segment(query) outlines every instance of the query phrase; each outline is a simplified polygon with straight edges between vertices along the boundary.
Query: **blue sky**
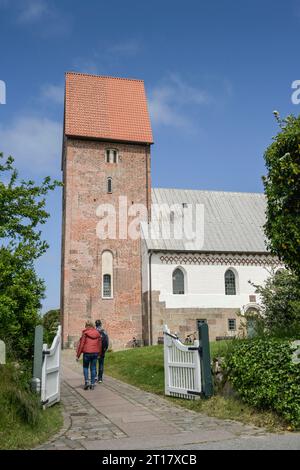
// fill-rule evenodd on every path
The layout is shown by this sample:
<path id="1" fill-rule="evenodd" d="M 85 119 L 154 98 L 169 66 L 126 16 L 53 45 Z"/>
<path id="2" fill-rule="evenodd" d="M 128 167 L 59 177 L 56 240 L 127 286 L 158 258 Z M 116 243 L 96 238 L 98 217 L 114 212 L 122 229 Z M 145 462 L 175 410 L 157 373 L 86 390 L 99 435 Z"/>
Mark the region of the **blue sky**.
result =
<path id="1" fill-rule="evenodd" d="M 63 112 L 63 91 L 65 70 L 144 79 L 151 113 L 155 144 L 152 150 L 152 182 L 154 187 L 166 187 L 257 192 L 262 191 L 261 176 L 265 173 L 263 153 L 278 130 L 271 111 L 279 110 L 282 116 L 292 113 L 299 114 L 300 107 L 291 102 L 292 82 L 300 79 L 299 55 L 300 33 L 300 1 L 254 0 L 249 1 L 227 0 L 206 1 L 200 0 L 175 1 L 98 0 L 0 0 L 0 80 L 5 81 L 7 89 L 6 105 L 0 105 L 0 150 L 13 155 L 22 177 L 30 177 L 38 181 L 47 174 L 60 179 L 61 140 Z M 61 212 L 61 194 L 58 190 L 49 197 L 48 208 L 52 217 L 43 229 L 44 236 L 50 243 L 50 250 L 38 263 L 38 272 L 47 282 L 47 295 L 43 309 L 59 307 Z"/>

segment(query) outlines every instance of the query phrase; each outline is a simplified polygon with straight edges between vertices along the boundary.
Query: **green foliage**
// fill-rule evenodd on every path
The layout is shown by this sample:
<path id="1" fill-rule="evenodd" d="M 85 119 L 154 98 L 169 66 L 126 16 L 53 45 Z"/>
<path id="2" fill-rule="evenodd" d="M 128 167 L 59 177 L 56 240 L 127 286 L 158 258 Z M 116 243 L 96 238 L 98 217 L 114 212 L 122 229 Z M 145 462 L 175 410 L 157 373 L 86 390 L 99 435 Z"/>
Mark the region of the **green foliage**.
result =
<path id="1" fill-rule="evenodd" d="M 42 411 L 39 397 L 31 392 L 29 388 L 29 379 L 31 376 L 31 368 L 29 364 L 25 363 L 7 363 L 9 364 L 0 366 L 0 449 L 18 449 L 29 448 L 45 440 L 62 426 L 62 419 L 60 407 L 54 407 L 48 410 Z"/>
<path id="2" fill-rule="evenodd" d="M 234 348 L 230 356 L 226 358 L 225 366 L 230 381 L 235 390 L 246 403 L 260 409 L 267 410 L 273 410 L 280 415 L 295 428 L 300 427 L 300 364 L 293 364 L 291 358 L 293 350 L 289 341 L 275 338 L 256 338 L 258 339 L 236 341 Z"/>
<path id="3" fill-rule="evenodd" d="M 57 331 L 57 328 L 60 322 L 60 310 L 58 309 L 54 309 L 49 311 L 43 316 L 43 318 L 42 322 L 44 329 L 44 342 L 48 344 L 50 347 Z"/>
<path id="4" fill-rule="evenodd" d="M 228 340 L 214 341 L 210 342 L 210 355 L 212 360 L 217 359 L 215 358 L 224 357 L 231 353 L 230 352 L 236 339 L 232 339 Z"/>
<path id="5" fill-rule="evenodd" d="M 281 119 L 276 111 L 275 115 L 281 129 L 276 137 L 265 153 L 265 159 L 267 170 L 267 176 L 263 178 L 267 203 L 267 221 L 265 227 L 265 232 L 269 242 L 269 248 L 276 255 L 294 272 L 300 277 L 300 117 L 289 116 L 285 119 Z"/>
<path id="6" fill-rule="evenodd" d="M 264 327 L 259 329 L 265 333 L 270 334 L 276 337 L 300 337 L 300 282 L 298 276 L 286 270 L 280 270 L 274 275 L 268 278 L 264 286 L 255 285 L 256 291 L 260 296 L 262 309 L 258 318 L 259 324 Z"/>
<path id="7" fill-rule="evenodd" d="M 41 301 L 44 295 L 45 286 L 43 281 L 37 277 L 34 266 L 34 261 L 44 254 L 49 245 L 41 238 L 41 233 L 38 228 L 39 224 L 44 224 L 50 215 L 45 211 L 45 195 L 61 183 L 51 181 L 49 177 L 45 178 L 40 186 L 35 185 L 33 181 L 24 181 L 18 182 L 18 174 L 13 165 L 12 156 L 3 162 L 3 154 L 0 153 L 0 338 L 6 342 L 8 353 L 15 358 L 30 358 L 32 353 L 34 328 L 40 320 L 38 312 L 41 306 Z"/>

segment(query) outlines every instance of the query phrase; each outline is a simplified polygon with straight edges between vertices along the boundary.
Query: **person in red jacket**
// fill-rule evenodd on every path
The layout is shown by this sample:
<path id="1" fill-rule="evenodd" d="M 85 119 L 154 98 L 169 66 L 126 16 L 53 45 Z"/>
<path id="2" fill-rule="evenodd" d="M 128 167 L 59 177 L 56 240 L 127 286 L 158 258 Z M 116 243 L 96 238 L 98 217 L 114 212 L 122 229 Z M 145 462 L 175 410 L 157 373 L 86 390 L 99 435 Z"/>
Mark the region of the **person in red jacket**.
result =
<path id="1" fill-rule="evenodd" d="M 77 350 L 77 355 L 76 359 L 78 360 L 83 352 L 83 369 L 84 377 L 85 381 L 84 390 L 90 389 L 94 389 L 96 374 L 96 368 L 97 360 L 99 356 L 102 352 L 102 345 L 101 336 L 91 321 L 87 321 L 78 345 Z M 91 379 L 89 381 L 89 369 L 90 367 Z"/>

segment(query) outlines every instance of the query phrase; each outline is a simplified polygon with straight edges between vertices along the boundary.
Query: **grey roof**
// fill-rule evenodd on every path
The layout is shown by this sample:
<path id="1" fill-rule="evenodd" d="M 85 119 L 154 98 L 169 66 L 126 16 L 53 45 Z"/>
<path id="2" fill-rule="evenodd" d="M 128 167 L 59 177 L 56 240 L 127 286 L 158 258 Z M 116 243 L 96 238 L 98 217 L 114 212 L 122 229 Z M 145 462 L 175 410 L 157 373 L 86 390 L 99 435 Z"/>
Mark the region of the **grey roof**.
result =
<path id="1" fill-rule="evenodd" d="M 152 205 L 161 204 L 176 205 L 174 212 L 174 217 L 177 221 L 184 203 L 190 204 L 193 209 L 193 224 L 195 224 L 195 210 L 196 204 L 204 205 L 204 234 L 203 243 L 200 239 L 188 240 L 185 236 L 175 240 L 174 235 L 164 239 L 160 234 L 155 240 L 151 236 L 145 237 L 148 249 L 166 251 L 182 251 L 225 252 L 237 252 L 266 253 L 267 251 L 263 229 L 265 221 L 266 200 L 264 194 L 194 190 L 172 189 L 152 189 Z M 170 222 L 170 213 L 158 216 L 162 227 Z M 158 218 L 154 211 L 152 215 L 152 221 L 148 229 L 156 225 Z M 144 234 L 148 224 L 142 224 Z"/>

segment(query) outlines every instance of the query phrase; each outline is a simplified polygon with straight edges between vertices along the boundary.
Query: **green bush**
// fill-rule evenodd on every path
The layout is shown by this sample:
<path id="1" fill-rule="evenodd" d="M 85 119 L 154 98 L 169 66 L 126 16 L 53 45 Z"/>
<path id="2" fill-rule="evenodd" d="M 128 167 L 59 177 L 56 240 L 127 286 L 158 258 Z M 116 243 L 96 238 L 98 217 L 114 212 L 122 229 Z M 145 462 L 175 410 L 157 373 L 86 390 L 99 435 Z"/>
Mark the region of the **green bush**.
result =
<path id="1" fill-rule="evenodd" d="M 290 342 L 286 340 L 273 338 L 259 338 L 257 339 L 236 341 L 230 355 L 226 359 L 225 364 L 225 368 L 228 374 L 228 378 L 234 389 L 245 402 L 260 409 L 270 409 L 275 411 L 280 415 L 295 428 L 300 427 L 300 364 L 293 364 L 291 359 L 293 350 Z"/>
<path id="2" fill-rule="evenodd" d="M 46 313 L 43 317 L 42 323 L 44 330 L 44 343 L 47 343 L 49 348 L 51 346 L 54 338 L 56 334 L 57 330 L 60 320 L 60 310 L 58 309 L 54 309 L 56 310 L 51 310 Z"/>
<path id="3" fill-rule="evenodd" d="M 29 371 L 26 364 L 9 364 L 0 366 L 0 376 L 1 380 L 0 391 L 0 401 L 1 405 L 0 418 L 0 423 L 4 418 L 4 414 L 11 417 L 12 421 L 16 419 L 31 426 L 35 426 L 38 423 L 41 412 L 40 402 L 37 395 L 33 394 L 30 390 L 29 383 Z"/>
<path id="4" fill-rule="evenodd" d="M 253 315 L 252 319 L 257 321 L 259 327 L 256 333 L 268 334 L 273 337 L 282 338 L 300 337 L 300 280 L 298 276 L 286 270 L 281 269 L 269 277 L 263 286 L 254 285 L 257 294 L 259 294 L 261 306 L 261 310 L 258 315 Z"/>

